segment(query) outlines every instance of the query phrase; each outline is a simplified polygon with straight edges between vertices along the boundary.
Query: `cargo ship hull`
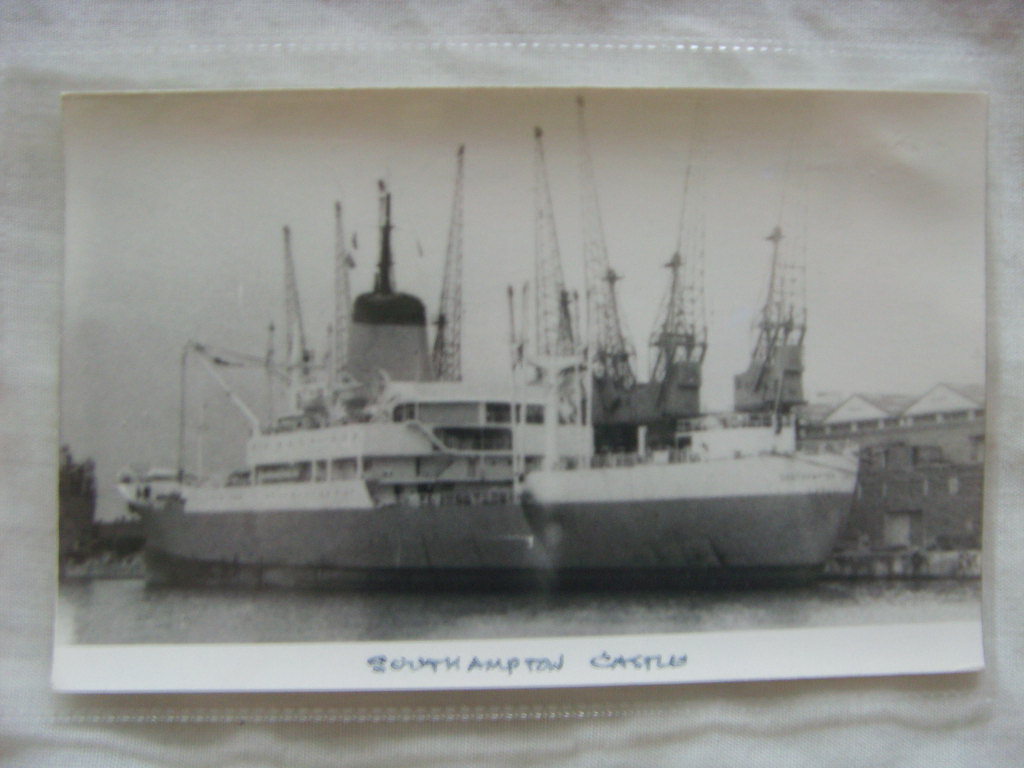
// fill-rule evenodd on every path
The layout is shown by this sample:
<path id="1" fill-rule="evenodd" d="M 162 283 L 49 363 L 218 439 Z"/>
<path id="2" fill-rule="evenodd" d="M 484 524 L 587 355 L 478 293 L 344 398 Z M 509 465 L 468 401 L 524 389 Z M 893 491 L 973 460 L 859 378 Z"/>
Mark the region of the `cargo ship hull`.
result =
<path id="1" fill-rule="evenodd" d="M 321 587 L 375 584 L 401 586 L 423 583 L 459 585 L 517 583 L 535 579 L 550 571 L 550 563 L 516 504 L 429 506 L 392 505 L 378 508 L 212 512 L 184 511 L 180 502 L 144 511 L 148 583 L 153 585 L 226 586 L 298 586 Z"/>
<path id="2" fill-rule="evenodd" d="M 637 504 L 562 505 L 549 509 L 471 511 L 475 524 L 467 526 L 467 510 L 422 518 L 423 509 L 376 510 L 371 525 L 365 513 L 345 510 L 208 514 L 153 509 L 145 513 L 147 580 L 153 586 L 411 587 L 591 586 L 643 587 L 687 583 L 747 584 L 809 581 L 818 575 L 846 519 L 849 496 L 817 496 L 726 498 L 689 502 L 680 500 Z"/>
<path id="3" fill-rule="evenodd" d="M 652 501 L 623 505 L 614 503 L 560 504 L 546 508 L 528 507 L 528 514 L 556 570 L 565 571 L 568 577 L 610 569 L 643 571 L 669 569 L 696 572 L 710 572 L 773 576 L 811 577 L 823 565 L 844 525 L 850 497 L 843 494 L 819 494 L 815 495 L 774 495 Z"/>
<path id="4" fill-rule="evenodd" d="M 793 456 L 767 455 L 716 461 L 539 473 L 528 479 L 523 508 L 554 569 L 570 580 L 614 570 L 634 580 L 645 572 L 657 581 L 659 572 L 669 571 L 725 582 L 776 581 L 804 581 L 819 574 L 846 522 L 855 483 L 855 461 L 847 457 L 822 457 L 811 460 Z"/>
<path id="5" fill-rule="evenodd" d="M 361 508 L 188 511 L 180 498 L 144 511 L 150 584 L 331 587 L 351 585 L 564 586 L 595 584 L 626 587 L 693 582 L 750 583 L 807 580 L 817 576 L 843 527 L 852 497 L 854 473 L 843 461 L 808 463 L 789 457 L 755 457 L 730 461 L 561 472 L 539 472 L 528 478 L 522 504 L 393 505 Z"/>

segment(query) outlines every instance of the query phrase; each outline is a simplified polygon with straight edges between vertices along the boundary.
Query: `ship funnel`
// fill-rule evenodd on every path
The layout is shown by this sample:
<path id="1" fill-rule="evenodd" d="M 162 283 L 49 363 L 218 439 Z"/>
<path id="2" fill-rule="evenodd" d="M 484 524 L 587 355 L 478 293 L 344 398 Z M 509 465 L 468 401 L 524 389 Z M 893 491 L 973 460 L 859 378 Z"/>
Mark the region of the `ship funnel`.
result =
<path id="1" fill-rule="evenodd" d="M 391 242 L 391 196 L 384 183 L 380 181 L 380 251 L 373 291 L 359 295 L 354 303 L 348 361 L 349 372 L 359 381 L 367 384 L 382 370 L 393 381 L 422 381 L 432 379 L 432 369 L 427 340 L 426 311 L 422 301 L 415 295 L 399 292 L 395 289 L 394 264 Z"/>

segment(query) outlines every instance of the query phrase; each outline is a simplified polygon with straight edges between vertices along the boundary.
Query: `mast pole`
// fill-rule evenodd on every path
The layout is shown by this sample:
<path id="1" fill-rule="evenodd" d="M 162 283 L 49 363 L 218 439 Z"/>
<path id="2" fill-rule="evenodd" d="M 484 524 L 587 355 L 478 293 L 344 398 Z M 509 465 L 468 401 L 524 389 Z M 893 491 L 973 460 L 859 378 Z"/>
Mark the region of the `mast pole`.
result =
<path id="1" fill-rule="evenodd" d="M 517 335 L 514 288 L 511 284 L 507 288 L 507 294 L 509 325 L 509 336 L 512 390 L 510 400 L 511 441 L 511 460 L 513 499 L 518 501 L 520 494 L 520 449 L 519 428 L 523 407 L 521 403 L 522 397 L 520 383 L 522 350 Z"/>
<path id="2" fill-rule="evenodd" d="M 197 470 L 196 475 L 201 481 L 204 475 L 204 444 L 207 415 L 207 400 L 204 399 L 201 406 L 201 412 L 200 423 L 197 432 L 197 440 L 196 447 L 197 457 L 196 462 Z"/>
<path id="3" fill-rule="evenodd" d="M 179 404 L 179 417 L 177 469 L 177 475 L 179 484 L 184 481 L 185 423 L 186 395 L 186 368 L 187 356 L 192 342 L 186 342 L 182 350 L 180 361 Z"/>
<path id="4" fill-rule="evenodd" d="M 391 246 L 391 196 L 383 180 L 379 181 L 381 216 L 381 247 L 378 267 L 377 288 L 377 293 L 388 294 L 393 293 L 392 274 L 393 261 Z"/>
<path id="5" fill-rule="evenodd" d="M 267 404 L 268 408 L 268 425 L 273 426 L 275 422 L 275 410 L 274 406 L 275 392 L 273 370 L 275 359 L 274 337 L 275 327 L 272 320 L 268 326 L 268 338 L 267 351 L 265 361 L 265 367 L 267 376 L 268 398 Z"/>

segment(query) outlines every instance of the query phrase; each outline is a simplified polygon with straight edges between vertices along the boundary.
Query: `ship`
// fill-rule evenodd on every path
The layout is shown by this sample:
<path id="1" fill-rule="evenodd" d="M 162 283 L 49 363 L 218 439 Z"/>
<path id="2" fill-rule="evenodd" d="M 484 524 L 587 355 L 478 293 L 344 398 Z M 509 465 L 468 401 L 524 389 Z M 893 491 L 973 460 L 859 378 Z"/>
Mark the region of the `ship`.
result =
<path id="1" fill-rule="evenodd" d="M 573 313 L 558 268 L 547 282 L 549 344 L 528 345 L 525 317 L 516 325 L 513 291 L 509 291 L 511 362 L 507 386 L 479 386 L 461 381 L 458 342 L 460 308 L 451 300 L 461 261 L 461 147 L 446 274 L 433 356 L 428 352 L 426 311 L 419 297 L 395 289 L 390 192 L 380 184 L 379 255 L 373 289 L 350 302 L 340 206 L 336 205 L 335 311 L 331 350 L 319 365 L 306 344 L 287 227 L 285 233 L 286 350 L 283 365 L 273 364 L 273 347 L 260 362 L 283 381 L 286 411 L 267 421 L 259 420 L 220 375 L 219 367 L 255 360 L 189 341 L 181 357 L 183 384 L 187 362 L 197 359 L 251 423 L 244 467 L 219 481 L 186 474 L 180 435 L 178 470 L 123 477 L 118 489 L 145 527 L 147 579 L 151 585 L 347 586 L 376 584 L 555 585 L 602 577 L 622 586 L 637 583 L 639 576 L 758 580 L 814 578 L 839 534 L 853 495 L 857 460 L 849 455 L 805 456 L 797 446 L 798 421 L 782 410 L 677 421 L 648 446 L 646 425 L 638 425 L 637 447 L 624 453 L 596 438 L 587 346 L 569 332 Z M 544 311 L 540 295 L 530 330 L 543 339 Z"/>

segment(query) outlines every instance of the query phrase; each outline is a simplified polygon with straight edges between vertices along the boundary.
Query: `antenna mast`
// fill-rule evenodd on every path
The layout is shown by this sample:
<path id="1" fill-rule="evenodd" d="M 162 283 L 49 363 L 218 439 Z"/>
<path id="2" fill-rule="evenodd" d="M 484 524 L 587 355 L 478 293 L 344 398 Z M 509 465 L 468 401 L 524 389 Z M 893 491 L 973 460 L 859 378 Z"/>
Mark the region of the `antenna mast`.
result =
<path id="1" fill-rule="evenodd" d="M 461 381 L 462 270 L 463 250 L 463 208 L 464 144 L 457 151 L 456 174 L 445 268 L 433 354 L 433 364 L 437 378 L 441 380 Z"/>

